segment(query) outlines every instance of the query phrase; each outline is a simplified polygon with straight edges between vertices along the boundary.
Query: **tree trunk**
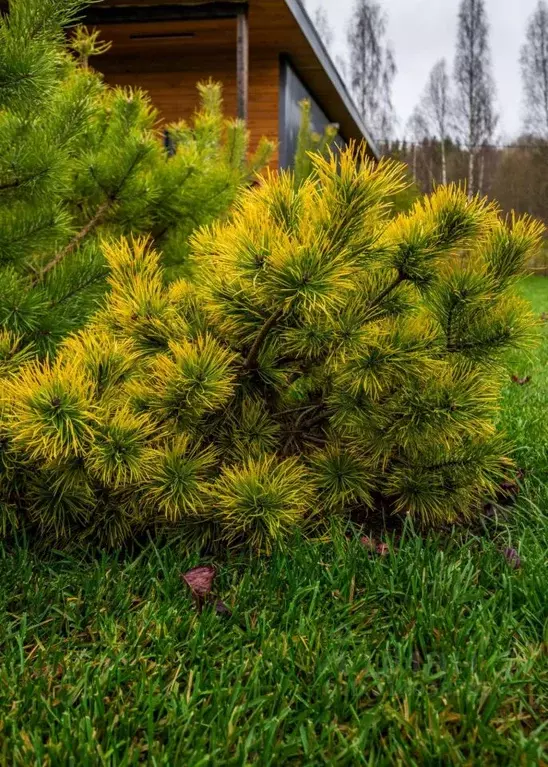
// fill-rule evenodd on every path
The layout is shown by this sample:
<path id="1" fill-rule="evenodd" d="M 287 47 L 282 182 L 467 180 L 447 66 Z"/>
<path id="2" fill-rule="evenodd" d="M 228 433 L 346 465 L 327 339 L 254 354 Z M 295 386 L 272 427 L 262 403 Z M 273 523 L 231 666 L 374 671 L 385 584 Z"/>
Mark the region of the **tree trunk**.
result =
<path id="1" fill-rule="evenodd" d="M 475 148 L 471 148 L 469 152 L 469 157 L 468 180 L 468 198 L 471 199 L 474 195 L 474 185 L 475 163 Z"/>
<path id="2" fill-rule="evenodd" d="M 417 182 L 417 163 L 418 147 L 416 141 L 413 145 L 412 162 L 412 175 L 414 184 L 418 183 Z"/>
<path id="3" fill-rule="evenodd" d="M 483 191 L 485 172 L 485 156 L 483 148 L 481 151 L 479 163 L 479 170 L 478 189 L 478 193 L 481 197 L 483 195 Z"/>
<path id="4" fill-rule="evenodd" d="M 447 185 L 447 162 L 446 145 L 445 138 L 442 137 L 441 144 L 441 154 L 442 176 L 442 183 L 444 186 Z"/>

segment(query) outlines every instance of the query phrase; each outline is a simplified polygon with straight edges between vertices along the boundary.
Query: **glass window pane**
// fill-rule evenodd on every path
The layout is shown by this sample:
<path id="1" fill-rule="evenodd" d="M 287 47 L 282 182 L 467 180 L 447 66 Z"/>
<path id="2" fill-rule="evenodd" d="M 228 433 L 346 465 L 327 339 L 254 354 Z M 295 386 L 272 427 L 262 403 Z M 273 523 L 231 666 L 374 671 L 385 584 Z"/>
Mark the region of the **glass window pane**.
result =
<path id="1" fill-rule="evenodd" d="M 280 167 L 291 167 L 294 161 L 301 118 L 300 102 L 306 98 L 311 104 L 311 126 L 313 131 L 323 134 L 325 128 L 332 123 L 312 95 L 303 82 L 298 76 L 286 58 L 281 60 L 280 105 Z M 338 135 L 333 143 L 342 149 L 346 142 Z"/>

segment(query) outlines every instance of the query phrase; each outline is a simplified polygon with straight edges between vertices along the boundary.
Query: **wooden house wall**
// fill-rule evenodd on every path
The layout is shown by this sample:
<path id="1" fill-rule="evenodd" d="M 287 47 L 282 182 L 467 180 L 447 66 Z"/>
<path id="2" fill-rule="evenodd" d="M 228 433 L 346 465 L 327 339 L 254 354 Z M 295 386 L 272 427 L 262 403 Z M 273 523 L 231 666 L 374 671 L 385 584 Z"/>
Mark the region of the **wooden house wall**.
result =
<path id="1" fill-rule="evenodd" d="M 236 46 L 236 24 L 234 19 L 210 21 L 112 25 L 101 29 L 103 39 L 113 41 L 111 51 L 94 62 L 103 73 L 107 82 L 113 85 L 140 87 L 148 92 L 153 104 L 160 112 L 162 122 L 170 122 L 191 117 L 198 104 L 196 82 L 210 78 L 223 84 L 225 115 L 236 118 L 237 110 Z M 252 44 L 250 53 L 249 110 L 248 126 L 250 131 L 253 149 L 262 135 L 278 141 L 279 103 L 279 54 L 276 48 Z M 170 37 L 170 35 L 194 34 L 194 37 Z"/>

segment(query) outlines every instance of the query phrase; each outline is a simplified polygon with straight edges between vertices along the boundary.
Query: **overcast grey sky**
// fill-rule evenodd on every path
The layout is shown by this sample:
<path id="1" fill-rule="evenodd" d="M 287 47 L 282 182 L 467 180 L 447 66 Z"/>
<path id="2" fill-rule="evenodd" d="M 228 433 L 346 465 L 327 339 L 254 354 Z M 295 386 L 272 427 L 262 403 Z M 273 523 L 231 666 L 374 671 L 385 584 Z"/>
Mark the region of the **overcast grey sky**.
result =
<path id="1" fill-rule="evenodd" d="M 431 68 L 439 58 L 446 56 L 452 70 L 455 47 L 459 0 L 380 0 L 389 18 L 389 37 L 395 50 L 398 72 L 394 87 L 394 99 L 400 123 L 398 133 L 401 134 L 410 115 L 420 96 Z M 524 39 L 527 20 L 537 5 L 538 0 L 485 0 L 490 23 L 492 55 L 497 94 L 497 105 L 501 115 L 499 132 L 505 140 L 514 136 L 520 129 L 522 100 L 519 64 L 519 52 Z M 310 11 L 322 3 L 327 11 L 336 34 L 335 49 L 338 54 L 343 51 L 348 23 L 355 0 L 307 0 L 306 4 Z"/>

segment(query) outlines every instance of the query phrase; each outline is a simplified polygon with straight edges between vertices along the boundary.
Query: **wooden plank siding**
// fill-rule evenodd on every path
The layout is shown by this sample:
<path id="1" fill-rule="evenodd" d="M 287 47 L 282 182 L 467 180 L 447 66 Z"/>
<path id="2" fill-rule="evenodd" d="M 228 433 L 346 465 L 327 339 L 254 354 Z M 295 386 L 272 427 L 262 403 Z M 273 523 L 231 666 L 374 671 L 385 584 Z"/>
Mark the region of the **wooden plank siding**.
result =
<path id="1" fill-rule="evenodd" d="M 212 78 L 224 84 L 226 115 L 237 116 L 237 0 L 222 3 L 211 0 L 103 0 L 89 10 L 91 17 L 98 19 L 104 38 L 114 42 L 111 52 L 95 61 L 110 83 L 139 86 L 149 91 L 152 100 L 167 122 L 190 117 L 197 104 L 195 85 L 198 80 Z M 369 133 L 303 6 L 301 0 L 248 0 L 249 36 L 249 63 L 248 124 L 254 147 L 262 135 L 279 141 L 279 63 L 281 55 L 286 58 L 328 119 L 338 124 L 343 140 L 361 142 Z M 378 158 L 378 151 L 370 140 L 369 152 Z M 112 13 L 116 16 L 116 23 L 107 23 Z"/>
<path id="2" fill-rule="evenodd" d="M 101 29 L 105 40 L 111 40 L 115 43 L 109 53 L 94 60 L 92 64 L 105 73 L 107 81 L 113 84 L 139 86 L 150 91 L 152 101 L 160 109 L 164 122 L 190 117 L 196 105 L 195 82 L 212 77 L 225 85 L 226 115 L 237 116 L 236 53 L 236 17 L 241 0 L 103 0 L 90 6 L 83 20 Z M 364 121 L 305 10 L 302 0 L 249 0 L 242 5 L 249 7 L 250 72 L 249 93 L 249 126 L 254 146 L 262 134 L 279 141 L 279 60 L 282 55 L 289 60 L 293 68 L 328 119 L 339 125 L 341 137 L 347 142 L 369 140 L 369 154 L 377 159 L 380 155 Z M 194 37 L 154 38 L 154 32 L 162 35 L 193 33 Z M 115 14 L 117 23 L 108 23 L 105 13 Z M 0 0 L 0 11 L 7 11 L 7 0 Z M 128 23 L 131 16 L 140 18 L 140 23 Z M 155 15 L 172 21 L 152 21 Z M 188 21 L 189 15 L 194 14 L 194 21 Z"/>
<path id="3" fill-rule="evenodd" d="M 141 24 L 118 24 L 101 27 L 102 38 L 113 42 L 111 51 L 94 62 L 110 85 L 137 86 L 147 91 L 153 104 L 160 111 L 162 123 L 191 118 L 198 104 L 196 82 L 211 79 L 222 83 L 226 116 L 236 118 L 238 110 L 237 93 L 236 19 L 163 22 Z M 279 80 L 279 54 L 275 48 L 252 44 L 250 49 L 248 119 L 252 151 L 263 134 L 278 142 Z"/>

